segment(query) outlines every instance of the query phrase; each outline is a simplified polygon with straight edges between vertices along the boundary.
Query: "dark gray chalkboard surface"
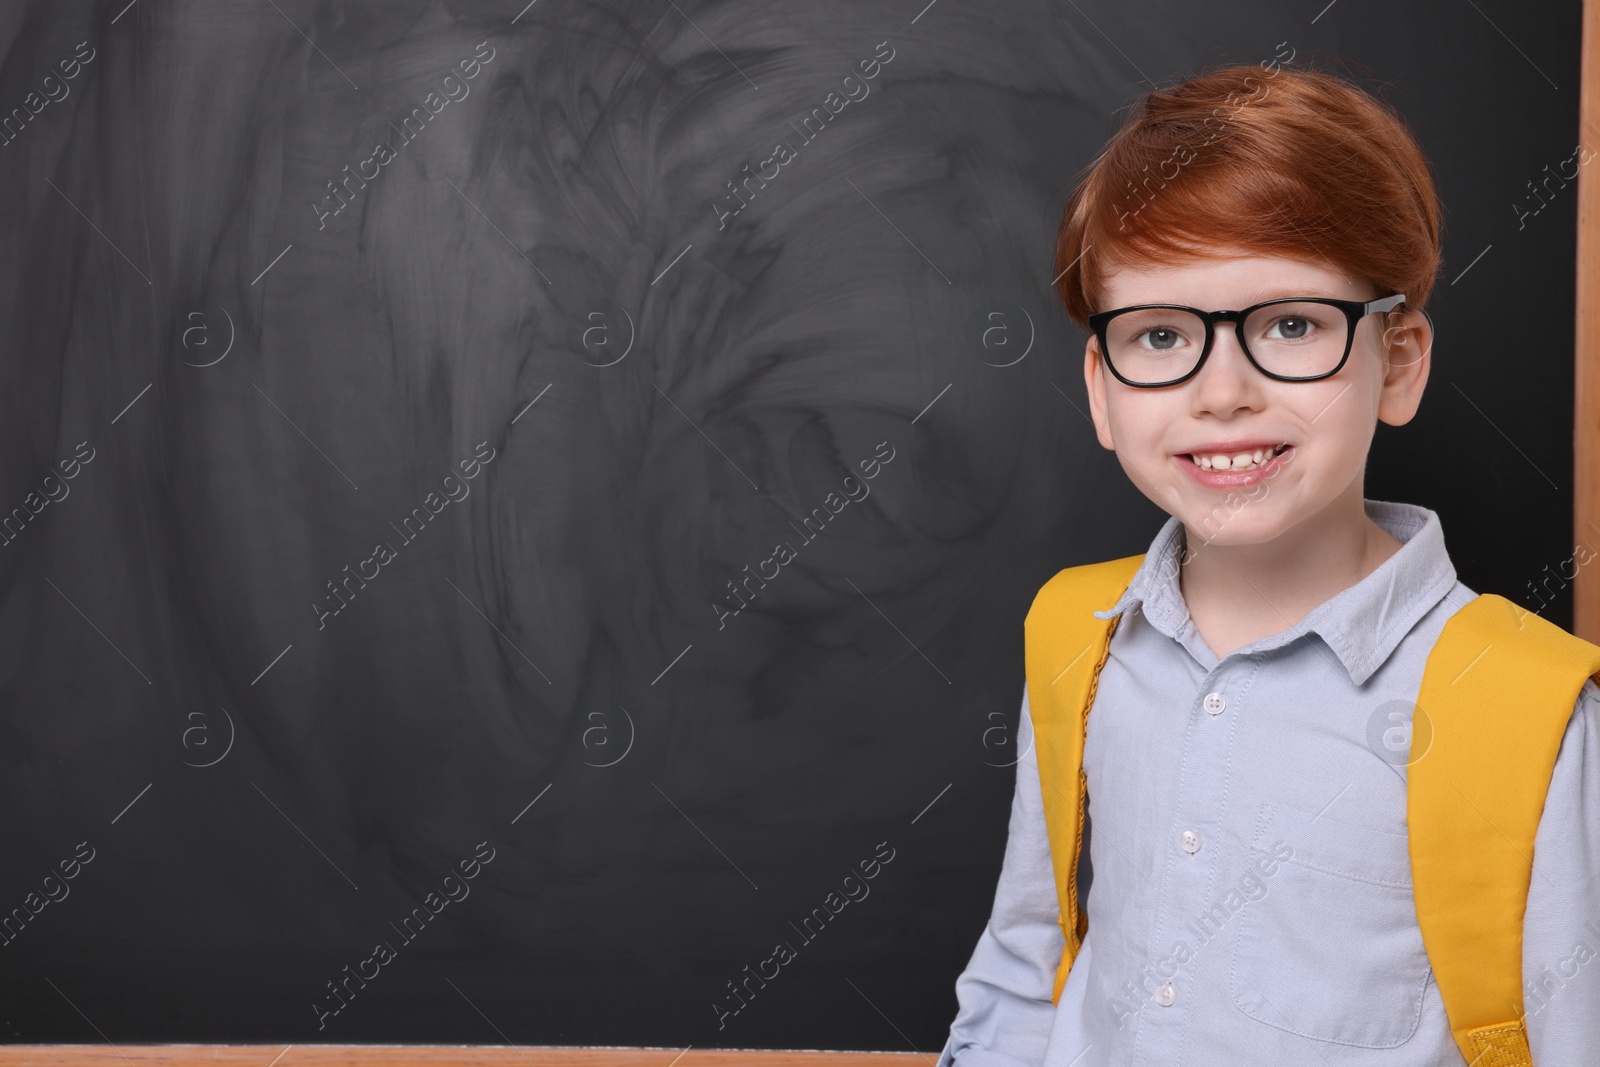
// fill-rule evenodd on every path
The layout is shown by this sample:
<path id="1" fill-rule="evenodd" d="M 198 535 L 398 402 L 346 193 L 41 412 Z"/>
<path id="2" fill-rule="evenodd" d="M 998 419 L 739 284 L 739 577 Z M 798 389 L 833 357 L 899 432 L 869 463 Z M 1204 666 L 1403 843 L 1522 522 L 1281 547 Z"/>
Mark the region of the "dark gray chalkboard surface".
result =
<path id="1" fill-rule="evenodd" d="M 1577 129 L 1578 4 L 1310 2 L 772 3 L 653 0 L 19 0 L 0 6 L 0 370 L 0 799 L 0 1033 L 10 1042 L 402 1042 L 939 1049 L 956 1006 L 953 985 L 987 918 L 1005 840 L 1026 605 L 1057 568 L 1142 551 L 1164 517 L 1129 484 L 1085 417 L 1081 336 L 1050 293 L 1052 236 L 1066 195 L 1133 95 L 1213 63 L 1337 59 L 1402 109 L 1434 162 L 1447 213 L 1433 377 L 1419 418 L 1377 434 L 1366 491 L 1438 509 L 1462 580 L 1535 607 L 1529 584 L 1570 558 L 1574 188 L 1549 176 L 1597 133 Z M 1540 610 L 1570 625 L 1569 595 Z"/>

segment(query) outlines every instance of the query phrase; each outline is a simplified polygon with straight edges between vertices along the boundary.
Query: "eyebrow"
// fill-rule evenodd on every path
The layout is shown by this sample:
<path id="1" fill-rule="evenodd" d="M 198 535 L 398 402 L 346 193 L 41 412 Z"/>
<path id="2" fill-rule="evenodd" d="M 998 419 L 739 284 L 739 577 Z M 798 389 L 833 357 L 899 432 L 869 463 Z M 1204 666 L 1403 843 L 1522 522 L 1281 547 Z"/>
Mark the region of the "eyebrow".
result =
<path id="1" fill-rule="evenodd" d="M 1299 287 L 1291 286 L 1280 286 L 1261 290 L 1242 299 L 1237 307 L 1241 308 L 1278 299 L 1312 297 L 1318 297 L 1328 299 L 1348 299 L 1334 294 L 1316 286 Z M 1159 301 L 1147 300 L 1139 303 L 1153 303 Z"/>
<path id="2" fill-rule="evenodd" d="M 1304 297 L 1319 297 L 1329 299 L 1344 299 L 1317 287 L 1312 286 L 1304 288 L 1294 287 L 1281 287 L 1259 291 L 1247 301 L 1252 304 L 1283 298 Z"/>

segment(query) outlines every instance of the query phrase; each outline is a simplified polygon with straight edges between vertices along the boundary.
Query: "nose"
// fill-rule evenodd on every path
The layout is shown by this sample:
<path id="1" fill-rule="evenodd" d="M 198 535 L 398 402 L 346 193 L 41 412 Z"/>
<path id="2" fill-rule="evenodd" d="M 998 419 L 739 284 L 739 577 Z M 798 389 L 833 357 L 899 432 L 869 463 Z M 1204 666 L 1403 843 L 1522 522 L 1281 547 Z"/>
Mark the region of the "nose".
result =
<path id="1" fill-rule="evenodd" d="M 1239 322 L 1220 321 L 1215 324 L 1212 347 L 1203 365 L 1192 380 L 1194 403 L 1197 411 L 1228 417 L 1241 408 L 1260 408 L 1263 384 L 1266 379 L 1250 362 L 1239 342 Z"/>

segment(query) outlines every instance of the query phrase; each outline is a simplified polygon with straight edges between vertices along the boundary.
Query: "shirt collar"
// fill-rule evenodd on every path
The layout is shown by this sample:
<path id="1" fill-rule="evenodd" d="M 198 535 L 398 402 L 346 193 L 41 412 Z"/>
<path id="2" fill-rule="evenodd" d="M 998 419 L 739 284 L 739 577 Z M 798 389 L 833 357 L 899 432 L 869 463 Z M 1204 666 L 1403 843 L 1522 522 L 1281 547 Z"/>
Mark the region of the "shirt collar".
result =
<path id="1" fill-rule="evenodd" d="M 1365 514 L 1403 543 L 1402 547 L 1365 578 L 1321 604 L 1291 628 L 1245 645 L 1237 652 L 1266 651 L 1285 645 L 1307 633 L 1316 633 L 1336 655 L 1355 685 L 1361 685 L 1378 669 L 1418 621 L 1452 589 L 1458 577 L 1447 553 L 1438 514 L 1420 505 L 1364 499 Z M 1164 524 L 1123 594 L 1111 608 L 1093 614 L 1105 621 L 1136 605 L 1155 629 L 1183 644 L 1189 635 L 1201 646 L 1180 588 L 1178 563 L 1187 542 L 1182 522 L 1174 515 Z"/>

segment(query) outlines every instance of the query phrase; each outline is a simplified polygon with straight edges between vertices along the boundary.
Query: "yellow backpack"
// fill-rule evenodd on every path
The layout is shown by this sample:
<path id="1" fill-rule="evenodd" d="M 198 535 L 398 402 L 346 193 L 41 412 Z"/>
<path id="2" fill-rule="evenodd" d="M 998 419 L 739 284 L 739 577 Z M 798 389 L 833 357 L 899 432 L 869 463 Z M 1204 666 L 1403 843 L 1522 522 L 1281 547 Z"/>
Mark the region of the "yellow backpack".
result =
<path id="1" fill-rule="evenodd" d="M 1583 681 L 1600 670 L 1600 648 L 1494 594 L 1481 594 L 1449 618 L 1427 659 L 1417 702 L 1433 732 L 1424 755 L 1407 769 L 1408 844 L 1419 927 L 1454 1037 L 1465 1058 L 1476 1067 L 1533 1067 L 1523 1022 L 1522 931 L 1535 837 L 1559 747 Z M 1046 821 L 1065 943 L 1051 999 L 1058 1003 L 1072 963 L 1087 932 L 1087 915 L 1079 908 L 1076 880 L 1083 835 L 1086 782 L 1082 764 L 1088 714 L 1119 616 L 1103 621 L 1092 615 L 1116 604 L 1144 558 L 1143 554 L 1059 571 L 1038 593 L 1025 621 L 1025 666 Z M 1472 684 L 1452 687 L 1470 665 Z"/>

